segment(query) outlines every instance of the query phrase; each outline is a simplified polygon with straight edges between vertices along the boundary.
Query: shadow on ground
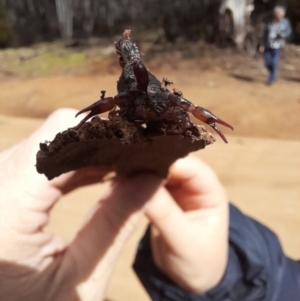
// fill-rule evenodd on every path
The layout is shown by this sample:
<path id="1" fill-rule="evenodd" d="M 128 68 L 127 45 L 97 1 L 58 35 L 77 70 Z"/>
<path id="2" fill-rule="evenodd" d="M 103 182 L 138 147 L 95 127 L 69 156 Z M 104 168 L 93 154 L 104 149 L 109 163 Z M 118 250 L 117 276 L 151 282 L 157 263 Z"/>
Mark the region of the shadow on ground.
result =
<path id="1" fill-rule="evenodd" d="M 285 76 L 282 78 L 287 81 L 293 82 L 300 83 L 300 77 Z"/>
<path id="2" fill-rule="evenodd" d="M 257 76 L 250 76 L 241 74 L 233 73 L 229 73 L 228 75 L 232 78 L 237 79 L 235 80 L 241 81 L 247 83 L 254 83 L 252 84 L 259 83 L 263 83 L 263 81 L 261 77 Z"/>

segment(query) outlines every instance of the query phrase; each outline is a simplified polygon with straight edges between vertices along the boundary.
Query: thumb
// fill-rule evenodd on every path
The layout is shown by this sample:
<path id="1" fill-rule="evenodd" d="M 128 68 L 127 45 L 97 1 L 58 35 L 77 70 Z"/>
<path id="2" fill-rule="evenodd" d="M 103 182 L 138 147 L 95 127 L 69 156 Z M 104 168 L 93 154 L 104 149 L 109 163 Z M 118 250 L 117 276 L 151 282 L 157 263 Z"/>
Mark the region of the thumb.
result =
<path id="1" fill-rule="evenodd" d="M 186 215 L 169 193 L 164 187 L 160 187 L 150 199 L 145 207 L 145 213 L 148 218 L 158 231 L 163 238 L 166 243 L 174 250 L 175 250 L 179 247 L 178 242 L 184 243 L 188 239 L 187 234 L 190 223 Z"/>
<path id="2" fill-rule="evenodd" d="M 68 128 L 77 124 L 75 117 L 77 111 L 73 109 L 60 109 L 53 112 L 45 121 L 40 128 L 35 131 L 28 139 L 24 141 L 23 153 L 25 153 L 27 160 L 21 161 L 27 166 L 24 166 L 26 171 L 27 175 L 35 179 L 31 180 L 39 180 L 44 182 L 48 182 L 44 176 L 38 174 L 35 168 L 36 160 L 36 155 L 39 149 L 39 145 L 41 142 L 53 140 L 56 135 L 60 132 L 67 130 Z"/>
<path id="3" fill-rule="evenodd" d="M 48 187 L 49 182 L 44 175 L 38 174 L 35 167 L 36 161 L 36 155 L 39 149 L 39 144 L 47 140 L 52 140 L 57 133 L 65 130 L 74 124 L 76 110 L 70 109 L 59 109 L 52 113 L 46 120 L 31 136 L 12 147 L 1 153 L 1 156 L 7 165 L 8 165 L 6 175 L 15 177 L 18 176 L 22 181 L 26 180 L 27 184 L 25 186 L 31 187 L 33 185 L 43 187 Z M 12 174 L 9 173 L 10 170 Z"/>

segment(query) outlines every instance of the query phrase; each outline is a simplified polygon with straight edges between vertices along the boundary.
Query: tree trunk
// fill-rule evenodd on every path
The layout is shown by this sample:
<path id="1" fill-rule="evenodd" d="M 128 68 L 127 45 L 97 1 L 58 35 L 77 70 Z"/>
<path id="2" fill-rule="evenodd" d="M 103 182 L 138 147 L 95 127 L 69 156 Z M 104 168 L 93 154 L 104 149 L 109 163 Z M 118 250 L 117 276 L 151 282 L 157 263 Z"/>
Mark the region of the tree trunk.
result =
<path id="1" fill-rule="evenodd" d="M 57 14 L 60 30 L 61 36 L 66 46 L 69 46 L 73 44 L 73 0 L 56 0 L 56 6 Z"/>

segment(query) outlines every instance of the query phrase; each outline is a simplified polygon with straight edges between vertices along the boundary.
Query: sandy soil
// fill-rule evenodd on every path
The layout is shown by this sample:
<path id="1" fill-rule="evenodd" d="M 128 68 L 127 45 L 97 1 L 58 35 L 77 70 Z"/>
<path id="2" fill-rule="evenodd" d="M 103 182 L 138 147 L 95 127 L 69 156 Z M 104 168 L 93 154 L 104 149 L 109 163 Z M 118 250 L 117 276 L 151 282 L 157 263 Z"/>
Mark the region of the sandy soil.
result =
<path id="1" fill-rule="evenodd" d="M 209 109 L 235 127 L 235 133 L 224 130 L 228 134 L 229 145 L 224 144 L 218 139 L 217 143 L 196 154 L 213 166 L 227 189 L 229 198 L 245 212 L 271 227 L 279 236 L 288 255 L 296 258 L 300 258 L 300 238 L 299 234 L 300 214 L 300 156 L 300 96 L 299 83 L 281 80 L 272 87 L 265 87 L 263 73 L 253 81 L 237 80 L 237 74 L 229 76 L 219 69 L 207 72 L 199 72 L 193 67 L 186 66 L 184 72 L 164 67 L 158 70 L 158 76 L 169 76 L 184 93 L 185 97 L 202 106 Z M 56 108 L 68 106 L 78 108 L 86 106 L 98 99 L 100 89 L 106 89 L 108 95 L 116 95 L 115 85 L 118 76 L 113 74 L 106 76 L 60 77 L 29 79 L 14 79 L 0 81 L 0 150 L 25 137 L 41 124 L 43 118 Z M 98 185 L 73 192 L 64 197 L 54 209 L 48 231 L 54 231 L 72 239 L 91 205 L 98 200 L 105 187 Z M 137 230 L 129 241 L 118 263 L 107 293 L 108 300 L 149 300 L 137 280 L 130 267 L 136 248 L 136 244 L 143 232 L 147 221 L 143 220 Z"/>
<path id="2" fill-rule="evenodd" d="M 175 86 L 180 89 L 189 100 L 210 110 L 235 127 L 235 135 L 258 137 L 267 137 L 277 139 L 300 139 L 300 92 L 299 83 L 279 80 L 277 84 L 271 87 L 266 86 L 264 76 L 260 74 L 254 82 L 245 81 L 242 75 L 236 74 L 226 75 L 223 71 L 218 69 L 207 72 L 200 72 L 194 67 L 185 64 L 183 71 L 172 70 L 168 67 L 163 67 L 156 73 L 159 78 L 167 76 L 175 82 Z M 0 101 L 0 112 L 4 115 L 43 118 L 55 109 L 61 107 L 73 107 L 79 109 L 84 107 L 99 99 L 100 90 L 106 90 L 108 95 L 116 95 L 116 84 L 119 74 L 113 74 L 105 76 L 56 77 L 29 79 L 15 79 L 0 81 L 1 96 Z"/>

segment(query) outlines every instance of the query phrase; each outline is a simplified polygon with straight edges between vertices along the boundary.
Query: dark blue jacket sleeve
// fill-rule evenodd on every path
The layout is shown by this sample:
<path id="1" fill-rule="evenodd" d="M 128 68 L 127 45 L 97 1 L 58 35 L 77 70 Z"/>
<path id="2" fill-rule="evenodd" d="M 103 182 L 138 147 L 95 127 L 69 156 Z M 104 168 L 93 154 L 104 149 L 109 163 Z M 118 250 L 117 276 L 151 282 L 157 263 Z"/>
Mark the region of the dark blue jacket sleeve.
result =
<path id="1" fill-rule="evenodd" d="M 227 268 L 223 278 L 219 285 L 204 294 L 195 294 L 187 292 L 180 288 L 160 271 L 155 266 L 152 256 L 150 242 L 150 233 L 149 228 L 139 245 L 134 265 L 134 269 L 143 285 L 151 297 L 155 301 L 300 301 L 300 263 L 287 258 L 283 253 L 281 246 L 276 235 L 264 226 L 252 219 L 244 215 L 234 206 L 230 204 L 229 256 Z"/>

